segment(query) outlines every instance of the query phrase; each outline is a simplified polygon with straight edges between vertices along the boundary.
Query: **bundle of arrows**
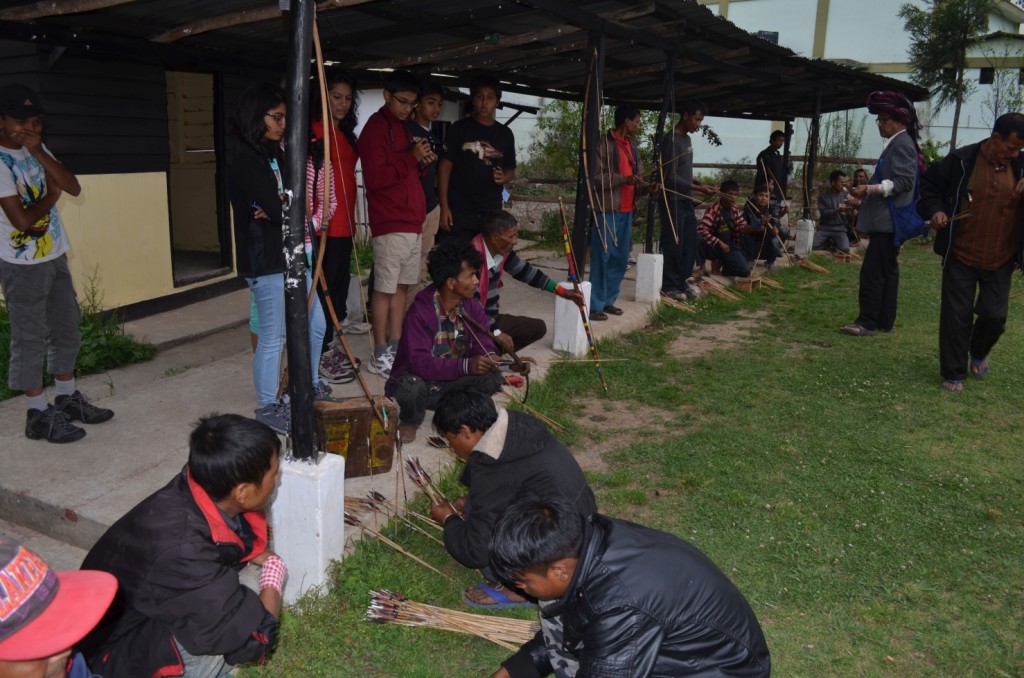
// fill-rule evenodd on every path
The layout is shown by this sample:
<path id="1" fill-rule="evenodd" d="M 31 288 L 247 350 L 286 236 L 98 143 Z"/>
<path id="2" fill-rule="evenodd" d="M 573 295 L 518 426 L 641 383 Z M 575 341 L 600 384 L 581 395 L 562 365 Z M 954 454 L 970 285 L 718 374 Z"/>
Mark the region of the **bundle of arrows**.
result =
<path id="1" fill-rule="evenodd" d="M 722 284 L 706 276 L 703 276 L 696 279 L 698 287 L 719 298 L 735 301 L 742 299 L 739 295 L 726 289 Z"/>
<path id="2" fill-rule="evenodd" d="M 403 515 L 410 516 L 431 527 L 438 531 L 442 530 L 441 526 L 436 523 L 432 518 L 423 514 L 413 511 L 407 507 L 401 509 L 379 492 L 373 491 L 369 491 L 367 501 L 373 503 L 382 507 L 393 515 Z"/>
<path id="3" fill-rule="evenodd" d="M 448 501 L 444 495 L 434 484 L 430 476 L 423 468 L 417 457 L 411 455 L 406 457 L 406 467 L 407 473 L 410 478 L 427 496 L 433 504 L 448 503 Z"/>
<path id="4" fill-rule="evenodd" d="M 673 299 L 663 292 L 661 294 L 661 303 L 675 309 L 692 313 L 696 313 L 696 308 L 690 304 Z"/>
<path id="5" fill-rule="evenodd" d="M 423 535 L 442 546 L 444 543 L 433 534 L 429 533 L 419 525 L 411 520 L 404 512 L 399 510 L 381 494 L 376 492 L 371 492 L 366 499 L 360 499 L 363 510 L 367 509 L 392 516 L 413 530 Z M 436 527 L 440 527 L 436 523 L 431 520 L 431 524 Z"/>
<path id="6" fill-rule="evenodd" d="M 412 601 L 397 593 L 388 590 L 370 591 L 371 599 L 365 617 L 368 621 L 418 627 L 426 627 L 479 636 L 513 652 L 534 637 L 539 629 L 539 625 L 528 620 L 494 617 L 457 611 Z"/>
<path id="7" fill-rule="evenodd" d="M 503 388 L 500 391 L 521 407 L 525 411 L 543 422 L 549 427 L 563 433 L 566 432 L 566 427 L 535 409 L 516 399 L 514 394 Z"/>
<path id="8" fill-rule="evenodd" d="M 365 525 L 357 516 L 345 511 L 345 522 L 349 525 L 359 527 L 367 534 L 411 559 L 447 579 L 454 581 L 454 579 L 405 549 L 394 541 Z"/>
<path id="9" fill-rule="evenodd" d="M 762 275 L 761 280 L 762 284 L 768 287 L 779 289 L 782 289 L 783 287 L 782 283 L 767 276 L 768 275 Z"/>
<path id="10" fill-rule="evenodd" d="M 793 257 L 798 261 L 799 265 L 809 270 L 821 273 L 829 273 L 828 269 L 812 261 L 806 257 Z"/>

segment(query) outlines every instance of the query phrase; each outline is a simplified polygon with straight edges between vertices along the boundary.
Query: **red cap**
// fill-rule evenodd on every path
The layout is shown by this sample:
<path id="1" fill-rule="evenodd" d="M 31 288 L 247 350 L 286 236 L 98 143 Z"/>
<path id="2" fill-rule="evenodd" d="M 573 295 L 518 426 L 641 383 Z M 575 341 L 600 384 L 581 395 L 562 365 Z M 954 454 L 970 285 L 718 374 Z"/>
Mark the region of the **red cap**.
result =
<path id="1" fill-rule="evenodd" d="M 28 661 L 45 658 L 61 653 L 82 639 L 101 619 L 112 601 L 117 588 L 116 578 L 109 573 L 98 571 L 77 571 L 55 572 L 36 554 L 11 538 L 0 534 L 0 661 Z"/>

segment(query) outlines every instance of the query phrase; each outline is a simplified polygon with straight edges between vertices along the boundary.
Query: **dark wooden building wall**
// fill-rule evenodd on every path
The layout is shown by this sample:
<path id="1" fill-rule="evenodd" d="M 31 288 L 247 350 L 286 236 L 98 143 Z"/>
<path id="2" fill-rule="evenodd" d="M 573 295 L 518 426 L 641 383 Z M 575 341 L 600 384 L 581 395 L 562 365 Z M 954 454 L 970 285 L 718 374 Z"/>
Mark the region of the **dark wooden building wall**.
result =
<path id="1" fill-rule="evenodd" d="M 119 63 L 96 60 L 81 56 L 39 50 L 31 44 L 0 41 L 0 85 L 18 81 L 39 91 L 45 110 L 45 142 L 55 155 L 76 174 L 106 174 L 167 171 L 169 162 L 166 80 L 163 67 L 126 61 Z"/>

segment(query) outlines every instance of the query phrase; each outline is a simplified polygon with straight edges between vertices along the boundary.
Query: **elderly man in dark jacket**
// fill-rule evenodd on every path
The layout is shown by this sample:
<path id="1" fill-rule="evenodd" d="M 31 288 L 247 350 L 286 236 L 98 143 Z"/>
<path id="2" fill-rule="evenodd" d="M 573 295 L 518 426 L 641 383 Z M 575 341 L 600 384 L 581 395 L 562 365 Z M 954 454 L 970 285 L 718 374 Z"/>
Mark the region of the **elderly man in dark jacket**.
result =
<path id="1" fill-rule="evenodd" d="M 449 504 L 433 505 L 431 515 L 442 525 L 445 547 L 456 560 L 467 567 L 481 569 L 485 577 L 493 579 L 489 569 L 489 545 L 496 522 L 512 503 L 525 497 L 567 500 L 579 515 L 588 516 L 596 511 L 595 499 L 576 460 L 539 420 L 520 412 L 497 408 L 490 397 L 477 391 L 453 390 L 444 396 L 438 406 L 433 421 L 435 427 L 448 441 L 457 456 L 467 463 L 459 480 L 469 488 L 469 495 Z M 513 591 L 492 582 L 484 582 L 465 591 L 464 600 L 468 605 L 484 607 L 507 607 L 525 603 L 524 599 Z"/>
<path id="2" fill-rule="evenodd" d="M 521 678 L 547 675 L 600 677 L 641 676 L 765 677 L 771 673 L 770 653 L 752 608 L 728 578 L 695 547 L 669 534 L 596 514 L 585 520 L 566 502 L 525 500 L 510 506 L 497 524 L 491 544 L 491 565 L 501 579 L 510 581 L 541 601 L 541 631 L 503 664 L 491 678 Z"/>
<path id="3" fill-rule="evenodd" d="M 941 256 L 943 269 L 939 337 L 942 387 L 951 392 L 961 392 L 968 372 L 968 355 L 971 374 L 980 379 L 987 375 L 989 353 L 1005 329 L 1012 270 L 1023 263 L 1021 197 L 1024 192 L 1024 165 L 1020 153 L 1024 143 L 1024 114 L 1008 112 L 997 119 L 990 137 L 984 141 L 956 149 L 924 175 L 917 210 L 937 231 L 934 249 Z M 964 213 L 969 215 L 954 222 L 951 218 Z"/>

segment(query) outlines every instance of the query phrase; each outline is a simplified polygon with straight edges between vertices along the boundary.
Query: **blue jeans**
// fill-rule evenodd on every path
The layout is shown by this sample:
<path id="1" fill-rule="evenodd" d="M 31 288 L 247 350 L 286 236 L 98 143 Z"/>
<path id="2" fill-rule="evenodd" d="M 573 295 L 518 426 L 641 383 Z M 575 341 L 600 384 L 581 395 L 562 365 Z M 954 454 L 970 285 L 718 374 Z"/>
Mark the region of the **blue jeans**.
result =
<path id="1" fill-rule="evenodd" d="M 286 337 L 285 316 L 284 273 L 245 278 L 256 304 L 259 328 L 259 339 L 253 361 L 253 378 L 259 407 L 275 402 L 280 373 L 280 360 Z M 320 351 L 326 329 L 325 319 L 320 304 L 314 304 L 309 310 L 309 349 L 313 382 L 318 379 Z M 311 279 L 307 271 L 306 276 L 306 290 L 310 289 Z"/>
<path id="2" fill-rule="evenodd" d="M 669 199 L 668 203 L 680 242 L 676 243 L 664 203 L 660 205 L 662 220 L 660 246 L 664 258 L 663 277 L 661 289 L 666 293 L 684 291 L 687 279 L 692 276 L 697 256 L 698 247 L 697 224 L 693 203 L 686 199 L 675 200 Z"/>
<path id="3" fill-rule="evenodd" d="M 590 262 L 591 301 L 590 306 L 593 311 L 602 311 L 607 307 L 613 305 L 619 296 L 621 284 L 628 266 L 628 260 L 631 247 L 631 228 L 634 212 L 596 212 L 596 222 L 591 230 L 592 237 Z"/>

